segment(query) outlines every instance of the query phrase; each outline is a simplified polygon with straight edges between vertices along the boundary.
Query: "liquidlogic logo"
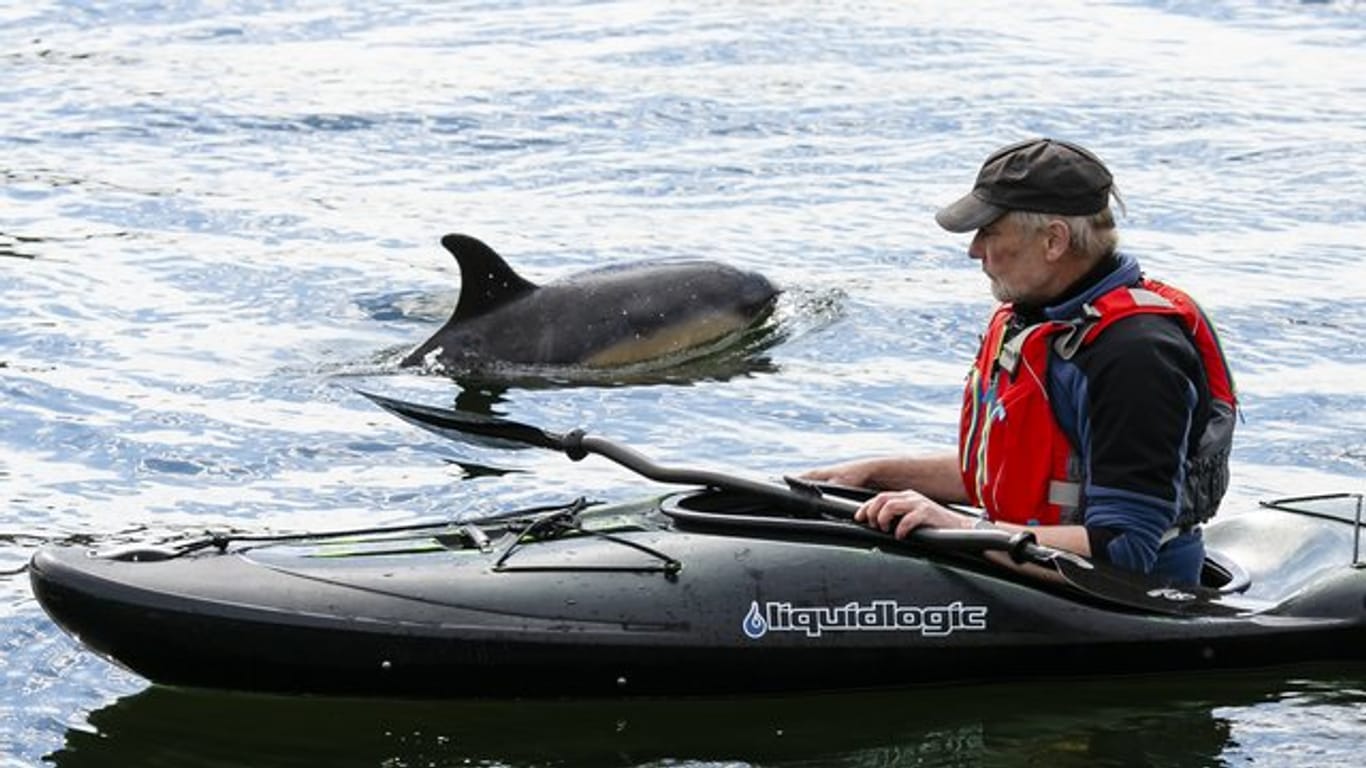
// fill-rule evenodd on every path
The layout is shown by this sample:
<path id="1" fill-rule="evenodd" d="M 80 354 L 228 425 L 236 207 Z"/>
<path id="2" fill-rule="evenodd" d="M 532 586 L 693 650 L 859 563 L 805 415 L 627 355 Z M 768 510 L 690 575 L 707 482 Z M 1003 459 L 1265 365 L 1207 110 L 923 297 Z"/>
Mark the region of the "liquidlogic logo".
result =
<path id="1" fill-rule="evenodd" d="M 956 631 L 981 631 L 987 628 L 987 606 L 966 605 L 958 601 L 942 606 L 904 606 L 893 600 L 875 600 L 867 604 L 850 602 L 842 606 L 798 607 L 786 602 L 753 602 L 742 623 L 744 634 L 752 639 L 758 639 L 771 632 L 801 632 L 814 639 L 827 632 L 909 631 L 932 637 L 946 636 Z"/>

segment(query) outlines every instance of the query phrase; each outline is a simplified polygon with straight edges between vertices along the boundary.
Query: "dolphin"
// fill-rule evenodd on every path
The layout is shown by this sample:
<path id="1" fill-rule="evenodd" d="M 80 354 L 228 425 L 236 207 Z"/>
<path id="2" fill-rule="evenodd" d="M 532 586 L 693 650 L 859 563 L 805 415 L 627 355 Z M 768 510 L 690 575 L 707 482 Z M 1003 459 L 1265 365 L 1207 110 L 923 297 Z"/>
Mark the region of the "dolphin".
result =
<path id="1" fill-rule="evenodd" d="M 401 361 L 402 366 L 424 365 L 462 371 L 501 365 L 615 367 L 659 359 L 712 343 L 751 326 L 770 312 L 780 292 L 764 275 L 701 259 L 640 261 L 583 271 L 539 286 L 518 275 L 493 249 L 472 236 L 448 233 L 440 242 L 455 257 L 461 272 L 461 290 L 453 314 L 442 327 Z"/>

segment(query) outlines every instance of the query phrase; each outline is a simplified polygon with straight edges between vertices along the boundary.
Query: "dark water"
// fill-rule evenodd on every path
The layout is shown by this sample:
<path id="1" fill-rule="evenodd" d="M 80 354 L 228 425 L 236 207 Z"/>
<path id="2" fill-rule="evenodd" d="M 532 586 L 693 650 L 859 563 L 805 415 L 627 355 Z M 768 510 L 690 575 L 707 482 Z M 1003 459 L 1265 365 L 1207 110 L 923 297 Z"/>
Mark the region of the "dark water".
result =
<path id="1" fill-rule="evenodd" d="M 624 498 L 660 490 L 607 463 L 453 446 L 385 417 L 350 390 L 359 386 L 435 403 L 470 402 L 547 428 L 589 427 L 671 462 L 720 466 L 768 476 L 842 457 L 949 445 L 962 373 L 991 300 L 963 240 L 936 228 L 932 211 L 961 192 L 990 148 L 1027 135 L 1051 134 L 1091 145 L 1112 165 L 1128 205 L 1123 242 L 1148 269 L 1194 292 L 1220 325 L 1244 402 L 1228 515 L 1270 496 L 1366 490 L 1366 76 L 1366 11 L 1359 3 L 1232 0 L 1209 2 L 637 2 L 567 3 L 14 3 L 0 7 L 0 565 L 0 690 L 0 755 L 15 764 L 629 765 L 1359 765 L 1366 750 L 1366 673 L 1333 668 L 1179 681 L 1106 681 L 774 701 L 581 703 L 416 703 L 262 699 L 154 689 L 83 651 L 44 619 L 21 568 L 38 545 L 213 528 L 329 529 L 447 517 L 575 497 Z M 628 259 L 704 255 L 762 271 L 785 287 L 768 347 L 743 357 L 702 360 L 664 377 L 486 392 L 395 368 L 397 360 L 446 318 L 459 278 L 437 240 L 452 230 L 480 236 L 533 281 Z"/>
<path id="2" fill-rule="evenodd" d="M 86 727 L 68 731 L 64 746 L 51 757 L 57 765 L 236 765 L 246 757 L 257 766 L 348 765 L 633 766 L 637 765 L 926 766 L 1026 765 L 1057 766 L 1235 765 L 1262 761 L 1349 765 L 1358 756 L 1363 672 L 1302 669 L 1281 675 L 1199 676 L 1177 683 L 1145 679 L 920 689 L 881 694 L 714 700 L 605 702 L 374 702 L 229 695 L 155 688 L 130 696 L 91 714 Z M 1293 734 L 1308 726 L 1319 733 L 1316 744 Z M 1305 723 L 1307 709 L 1326 722 Z"/>

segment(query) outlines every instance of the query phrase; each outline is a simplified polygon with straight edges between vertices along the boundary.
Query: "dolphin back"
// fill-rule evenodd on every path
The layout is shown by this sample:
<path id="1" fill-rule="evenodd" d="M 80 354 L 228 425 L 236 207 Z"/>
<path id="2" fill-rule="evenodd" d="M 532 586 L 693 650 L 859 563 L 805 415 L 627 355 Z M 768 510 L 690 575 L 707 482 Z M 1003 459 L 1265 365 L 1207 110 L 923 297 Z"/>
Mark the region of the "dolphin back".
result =
<path id="1" fill-rule="evenodd" d="M 645 362 L 713 342 L 751 326 L 768 313 L 780 291 L 763 275 L 710 260 L 661 260 L 632 262 L 585 271 L 539 286 L 517 275 L 494 251 L 473 237 L 449 234 L 441 241 L 456 257 L 462 272 L 461 297 L 449 322 L 402 361 L 403 366 L 435 361 L 448 370 L 485 369 L 499 364 L 607 367 Z"/>
<path id="2" fill-rule="evenodd" d="M 667 356 L 710 343 L 748 327 L 768 313 L 779 291 L 764 275 L 708 260 L 668 260 L 636 262 L 583 273 L 543 286 L 530 300 L 540 317 L 557 319 L 537 355 L 539 362 L 600 367 L 633 364 Z"/>

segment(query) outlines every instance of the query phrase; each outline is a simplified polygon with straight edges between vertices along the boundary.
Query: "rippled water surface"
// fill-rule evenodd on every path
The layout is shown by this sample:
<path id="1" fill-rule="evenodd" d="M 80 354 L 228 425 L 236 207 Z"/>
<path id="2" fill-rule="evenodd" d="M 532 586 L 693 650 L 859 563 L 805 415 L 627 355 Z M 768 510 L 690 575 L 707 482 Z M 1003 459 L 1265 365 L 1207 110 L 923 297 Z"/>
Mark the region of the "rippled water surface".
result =
<path id="1" fill-rule="evenodd" d="M 17 764 L 703 765 L 1359 765 L 1366 748 L 1366 671 L 1331 667 L 1253 676 L 916 691 L 865 697 L 617 705 L 321 702 L 158 690 L 86 653 L 45 620 L 21 569 L 40 544 L 218 527 L 331 528 L 464 515 L 584 494 L 609 500 L 658 489 L 607 463 L 454 446 L 388 418 L 351 391 L 361 386 L 439 404 L 469 397 L 502 414 L 555 429 L 583 425 L 671 462 L 720 466 L 770 476 L 845 456 L 950 445 L 961 377 L 991 299 L 963 239 L 935 227 L 932 212 L 967 188 L 983 155 L 1004 142 L 1044 133 L 1090 145 L 1114 168 L 1128 209 L 1123 242 L 1153 273 L 1189 288 L 1219 322 L 1244 404 L 1227 513 L 1269 496 L 1366 489 L 1366 8 L 1349 1 L 907 2 L 266 3 L 35 2 L 0 4 L 0 572 L 0 755 Z M 709 256 L 763 272 L 786 288 L 772 322 L 773 344 L 741 360 L 700 361 L 674 375 L 622 383 L 481 390 L 397 367 L 397 360 L 444 321 L 459 289 L 458 270 L 437 242 L 448 231 L 481 237 L 533 281 L 636 258 Z"/>

